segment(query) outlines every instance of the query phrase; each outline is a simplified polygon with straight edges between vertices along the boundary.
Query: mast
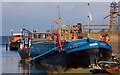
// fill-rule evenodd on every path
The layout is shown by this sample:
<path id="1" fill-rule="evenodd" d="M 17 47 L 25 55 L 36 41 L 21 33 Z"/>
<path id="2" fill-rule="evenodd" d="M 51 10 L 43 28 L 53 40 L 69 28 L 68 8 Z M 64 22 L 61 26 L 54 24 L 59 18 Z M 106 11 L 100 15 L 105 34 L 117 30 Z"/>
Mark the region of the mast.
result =
<path id="1" fill-rule="evenodd" d="M 61 21 L 60 12 L 60 7 L 58 5 L 58 32 L 60 36 L 60 40 L 61 38 L 61 30 L 60 19 Z"/>

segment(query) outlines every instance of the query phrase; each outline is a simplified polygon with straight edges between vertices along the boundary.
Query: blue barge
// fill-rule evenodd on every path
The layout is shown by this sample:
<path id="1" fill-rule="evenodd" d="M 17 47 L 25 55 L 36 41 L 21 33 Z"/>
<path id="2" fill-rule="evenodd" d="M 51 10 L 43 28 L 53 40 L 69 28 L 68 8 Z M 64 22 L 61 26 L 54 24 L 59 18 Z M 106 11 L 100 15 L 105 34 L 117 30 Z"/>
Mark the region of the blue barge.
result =
<path id="1" fill-rule="evenodd" d="M 39 47 L 32 46 L 31 45 L 32 49 L 30 47 L 30 52 L 32 56 L 36 56 L 37 57 L 33 57 L 32 60 L 36 62 L 46 63 L 49 64 L 57 65 L 68 66 L 66 65 L 71 66 L 86 66 L 86 67 L 92 64 L 96 64 L 97 61 L 102 60 L 109 60 L 111 57 L 112 51 L 111 46 L 110 46 L 105 42 L 98 41 L 90 39 L 89 38 L 89 42 L 87 39 L 80 39 L 82 40 L 72 41 L 64 44 L 67 45 L 63 47 L 63 50 L 61 50 L 57 47 L 54 47 L 49 50 L 46 49 L 48 48 L 46 46 L 43 52 L 43 50 L 41 50 L 43 48 L 39 46 Z M 50 47 L 51 47 L 50 45 L 51 45 L 55 46 L 52 44 L 49 45 L 48 49 Z M 34 51 L 33 49 L 34 47 Z M 37 50 L 38 48 L 39 50 Z M 46 52 L 45 50 L 46 50 L 47 50 Z M 41 54 L 38 54 L 39 53 Z"/>
<path id="2" fill-rule="evenodd" d="M 86 38 L 84 39 L 80 39 L 68 42 L 62 42 L 61 44 L 62 50 L 58 44 L 57 39 L 53 38 L 55 39 L 49 39 L 48 38 L 49 35 L 53 35 L 54 34 L 46 33 L 32 33 L 28 36 L 36 36 L 36 35 L 40 38 L 33 37 L 35 38 L 33 38 L 27 42 L 28 44 L 26 45 L 30 44 L 29 49 L 30 50 L 26 51 L 22 49 L 21 49 L 18 51 L 21 57 L 22 58 L 24 59 L 29 57 L 30 54 L 30 56 L 32 59 L 31 60 L 38 63 L 42 63 L 54 65 L 58 66 L 73 67 L 79 67 L 79 66 L 83 67 L 87 67 L 92 64 L 96 64 L 98 62 L 96 61 L 105 60 L 110 60 L 112 53 L 112 49 L 110 45 L 105 42 L 91 39 Z M 52 36 L 51 36 L 51 38 L 54 37 Z M 31 53 L 29 54 L 27 53 Z"/>

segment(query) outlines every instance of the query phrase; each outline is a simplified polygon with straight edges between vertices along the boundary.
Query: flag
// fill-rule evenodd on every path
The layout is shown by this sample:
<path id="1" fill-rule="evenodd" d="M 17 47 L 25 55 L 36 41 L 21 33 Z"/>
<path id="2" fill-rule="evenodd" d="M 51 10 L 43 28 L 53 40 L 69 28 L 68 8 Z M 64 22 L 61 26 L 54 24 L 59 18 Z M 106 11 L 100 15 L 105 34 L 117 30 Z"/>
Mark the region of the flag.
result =
<path id="1" fill-rule="evenodd" d="M 55 22 L 57 24 L 59 23 L 55 20 L 52 21 Z"/>
<path id="2" fill-rule="evenodd" d="M 89 11 L 89 16 L 90 20 L 92 20 L 92 16 L 90 12 Z"/>

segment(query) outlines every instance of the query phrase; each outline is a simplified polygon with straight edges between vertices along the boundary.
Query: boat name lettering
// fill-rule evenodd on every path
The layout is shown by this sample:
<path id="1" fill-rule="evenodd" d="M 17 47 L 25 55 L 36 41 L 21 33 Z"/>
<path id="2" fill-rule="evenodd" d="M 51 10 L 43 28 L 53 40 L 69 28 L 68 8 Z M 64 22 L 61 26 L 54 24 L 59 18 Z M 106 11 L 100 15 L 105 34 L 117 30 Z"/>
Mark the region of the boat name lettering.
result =
<path id="1" fill-rule="evenodd" d="M 90 44 L 90 46 L 94 46 L 99 45 L 97 43 L 94 43 Z"/>

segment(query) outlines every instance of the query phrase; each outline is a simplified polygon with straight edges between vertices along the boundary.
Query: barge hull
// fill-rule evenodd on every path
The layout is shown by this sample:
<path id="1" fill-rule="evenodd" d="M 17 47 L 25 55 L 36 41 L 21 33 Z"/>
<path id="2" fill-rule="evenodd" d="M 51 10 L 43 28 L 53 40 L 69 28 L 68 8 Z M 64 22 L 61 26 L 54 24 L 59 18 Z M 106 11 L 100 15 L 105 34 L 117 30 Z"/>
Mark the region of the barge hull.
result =
<path id="1" fill-rule="evenodd" d="M 75 67 L 73 68 L 82 67 L 87 67 L 92 64 L 97 64 L 95 63 L 99 60 L 109 60 L 111 57 L 111 53 L 113 53 L 108 50 L 102 49 L 92 49 L 88 50 L 82 50 L 75 52 L 70 53 L 68 54 L 64 51 L 59 52 L 59 51 L 56 52 L 52 54 L 46 55 L 42 57 L 39 57 L 33 60 L 38 63 L 42 63 L 49 64 L 57 66 L 70 67 Z"/>

